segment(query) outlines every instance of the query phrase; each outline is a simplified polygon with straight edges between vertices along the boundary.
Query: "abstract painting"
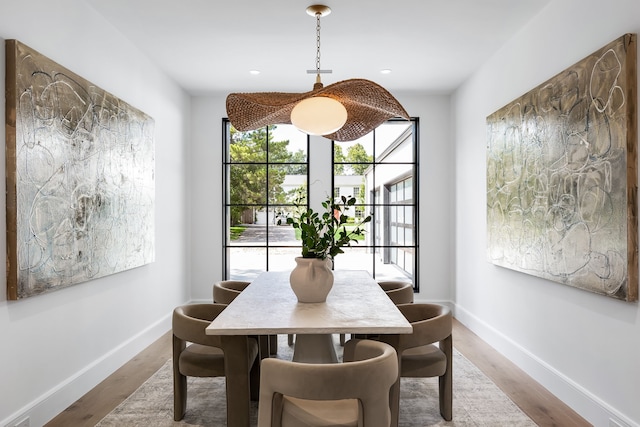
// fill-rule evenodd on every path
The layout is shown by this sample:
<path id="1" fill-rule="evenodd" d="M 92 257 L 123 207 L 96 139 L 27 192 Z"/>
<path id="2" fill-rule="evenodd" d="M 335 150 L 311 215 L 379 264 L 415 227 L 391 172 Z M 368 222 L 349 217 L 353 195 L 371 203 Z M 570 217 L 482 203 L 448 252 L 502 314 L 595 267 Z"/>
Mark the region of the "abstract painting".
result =
<path id="1" fill-rule="evenodd" d="M 487 117 L 487 260 L 497 265 L 596 293 L 627 301 L 636 301 L 638 297 L 637 188 L 637 110 L 636 34 L 625 34 Z"/>
<path id="2" fill-rule="evenodd" d="M 6 40 L 6 139 L 7 299 L 16 300 L 52 291 L 154 262 L 155 254 L 154 232 L 155 168 L 153 131 L 154 123 L 152 118 L 16 40 Z"/>

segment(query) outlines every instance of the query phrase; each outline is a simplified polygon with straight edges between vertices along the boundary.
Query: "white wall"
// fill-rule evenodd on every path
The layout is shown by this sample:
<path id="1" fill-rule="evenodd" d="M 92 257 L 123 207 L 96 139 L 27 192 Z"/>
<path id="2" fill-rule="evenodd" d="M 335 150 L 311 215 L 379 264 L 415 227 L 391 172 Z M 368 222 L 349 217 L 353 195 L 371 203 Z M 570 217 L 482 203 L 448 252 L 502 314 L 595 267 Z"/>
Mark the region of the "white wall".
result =
<path id="1" fill-rule="evenodd" d="M 452 269 L 453 191 L 454 170 L 452 166 L 453 145 L 450 135 L 450 105 L 448 95 L 422 95 L 394 93 L 410 115 L 420 118 L 420 181 L 425 184 L 420 186 L 420 242 L 421 270 L 420 292 L 415 299 L 450 303 L 452 299 Z M 196 98 L 192 102 L 192 121 L 193 140 L 191 160 L 192 192 L 199 196 L 192 199 L 191 225 L 193 232 L 191 251 L 192 293 L 193 300 L 212 300 L 211 288 L 214 281 L 222 278 L 221 248 L 223 243 L 222 222 L 222 118 L 226 117 L 225 106 L 226 95 Z M 316 209 L 326 195 L 331 193 L 331 160 L 330 141 L 320 137 L 313 137 L 310 146 L 310 204 Z"/>
<path id="2" fill-rule="evenodd" d="M 511 359 L 596 426 L 609 426 L 609 417 L 633 426 L 640 425 L 640 319 L 639 304 L 623 302 L 488 264 L 485 257 L 486 234 L 485 159 L 486 137 L 485 119 L 489 114 L 613 40 L 628 32 L 640 33 L 640 3 L 636 0 L 554 0 L 468 80 L 453 97 L 453 114 L 455 125 L 456 169 L 456 315 L 462 322 Z"/>
<path id="3" fill-rule="evenodd" d="M 31 426 L 42 425 L 73 402 L 170 328 L 170 314 L 173 307 L 189 299 L 186 253 L 188 241 L 185 213 L 188 202 L 186 165 L 190 99 L 151 63 L 127 40 L 113 29 L 82 0 L 40 0 L 20 1 L 0 0 L 0 94 L 5 92 L 4 39 L 17 39 L 128 103 L 155 118 L 156 168 L 156 263 L 46 294 L 17 301 L 6 301 L 6 281 L 0 287 L 0 424 L 13 426 L 15 421 L 30 415 Z M 5 175 L 4 150 L 1 150 L 0 177 Z M 3 196 L 0 200 L 0 211 L 5 217 L 5 201 Z M 5 238 L 0 243 L 2 258 L 6 255 Z M 0 221 L 0 236 L 5 234 L 5 219 Z M 0 277 L 6 276 L 4 263 L 0 263 Z M 4 146 L 5 136 L 3 130 L 0 134 L 0 145 Z M 4 100 L 1 101 L 0 114 L 4 120 Z M 5 184 L 3 178 L 0 185 L 3 194 Z"/>

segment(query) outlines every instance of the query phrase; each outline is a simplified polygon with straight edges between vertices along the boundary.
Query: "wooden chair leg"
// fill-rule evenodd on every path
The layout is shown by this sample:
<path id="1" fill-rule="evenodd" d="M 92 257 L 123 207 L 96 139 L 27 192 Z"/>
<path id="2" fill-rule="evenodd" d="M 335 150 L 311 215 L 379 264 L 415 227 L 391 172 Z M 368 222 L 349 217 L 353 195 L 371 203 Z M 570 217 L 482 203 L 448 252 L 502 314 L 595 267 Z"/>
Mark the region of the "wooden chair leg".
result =
<path id="1" fill-rule="evenodd" d="M 270 355 L 276 355 L 277 353 L 278 343 L 278 339 L 277 335 L 270 335 L 269 338 L 269 343 Z"/>
<path id="2" fill-rule="evenodd" d="M 288 345 L 291 346 L 294 344 L 294 335 L 292 334 L 288 334 Z"/>

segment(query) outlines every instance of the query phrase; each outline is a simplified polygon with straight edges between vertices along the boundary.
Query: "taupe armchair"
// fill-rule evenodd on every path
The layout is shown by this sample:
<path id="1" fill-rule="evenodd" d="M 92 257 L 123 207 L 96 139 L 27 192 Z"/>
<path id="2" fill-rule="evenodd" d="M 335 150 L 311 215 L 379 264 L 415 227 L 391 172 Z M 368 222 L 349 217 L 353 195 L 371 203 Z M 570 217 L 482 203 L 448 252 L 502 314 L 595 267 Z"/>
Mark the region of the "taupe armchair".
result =
<path id="1" fill-rule="evenodd" d="M 271 358 L 262 361 L 258 423 L 258 427 L 339 426 L 390 427 L 391 415 L 389 404 L 390 390 L 398 376 L 397 356 L 395 350 L 385 343 L 368 340 L 350 340 L 345 345 L 343 356 L 345 363 L 322 364 L 300 363 Z"/>
<path id="2" fill-rule="evenodd" d="M 251 282 L 246 281 L 227 280 L 214 283 L 213 288 L 213 303 L 230 304 Z"/>
<path id="3" fill-rule="evenodd" d="M 214 283 L 213 288 L 213 303 L 229 304 L 251 283 L 247 281 L 226 280 Z M 277 340 L 277 335 L 268 336 L 268 341 L 266 341 L 267 337 L 263 339 L 259 338 L 260 352 L 262 358 L 268 357 L 269 354 L 276 354 L 278 345 Z"/>
<path id="4" fill-rule="evenodd" d="M 414 331 L 410 334 L 399 334 L 381 335 L 378 339 L 393 346 L 397 352 L 400 377 L 439 377 L 439 402 L 440 412 L 443 418 L 449 422 L 452 418 L 452 385 L 453 381 L 452 362 L 452 315 L 449 307 L 437 304 L 415 303 L 398 305 L 398 308 L 412 325 Z M 398 425 L 400 386 L 400 378 L 392 390 L 391 408 L 394 427 Z"/>
<path id="5" fill-rule="evenodd" d="M 379 285 L 396 305 L 410 303 L 414 303 L 414 294 L 413 285 L 411 282 L 397 281 L 379 281 L 378 283 Z"/>
<path id="6" fill-rule="evenodd" d="M 187 377 L 226 377 L 227 415 L 227 424 L 235 426 L 249 425 L 249 415 L 251 394 L 256 398 L 259 390 L 259 372 L 258 345 L 255 339 L 244 336 L 228 336 L 206 335 L 205 329 L 224 309 L 227 305 L 219 304 L 194 304 L 181 306 L 174 309 L 172 321 L 173 339 L 174 414 L 174 420 L 179 421 L 185 416 L 187 404 Z"/>

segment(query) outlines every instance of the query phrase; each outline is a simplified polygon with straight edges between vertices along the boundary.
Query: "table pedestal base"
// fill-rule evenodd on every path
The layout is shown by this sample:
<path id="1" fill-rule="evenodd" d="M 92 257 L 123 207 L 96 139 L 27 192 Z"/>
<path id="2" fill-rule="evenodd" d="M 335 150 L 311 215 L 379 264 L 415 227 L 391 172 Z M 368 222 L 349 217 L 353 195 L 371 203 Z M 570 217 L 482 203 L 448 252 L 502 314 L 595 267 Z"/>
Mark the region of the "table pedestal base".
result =
<path id="1" fill-rule="evenodd" d="M 293 357 L 293 361 L 307 363 L 337 363 L 338 361 L 334 346 L 332 334 L 295 334 L 295 345 Z"/>

